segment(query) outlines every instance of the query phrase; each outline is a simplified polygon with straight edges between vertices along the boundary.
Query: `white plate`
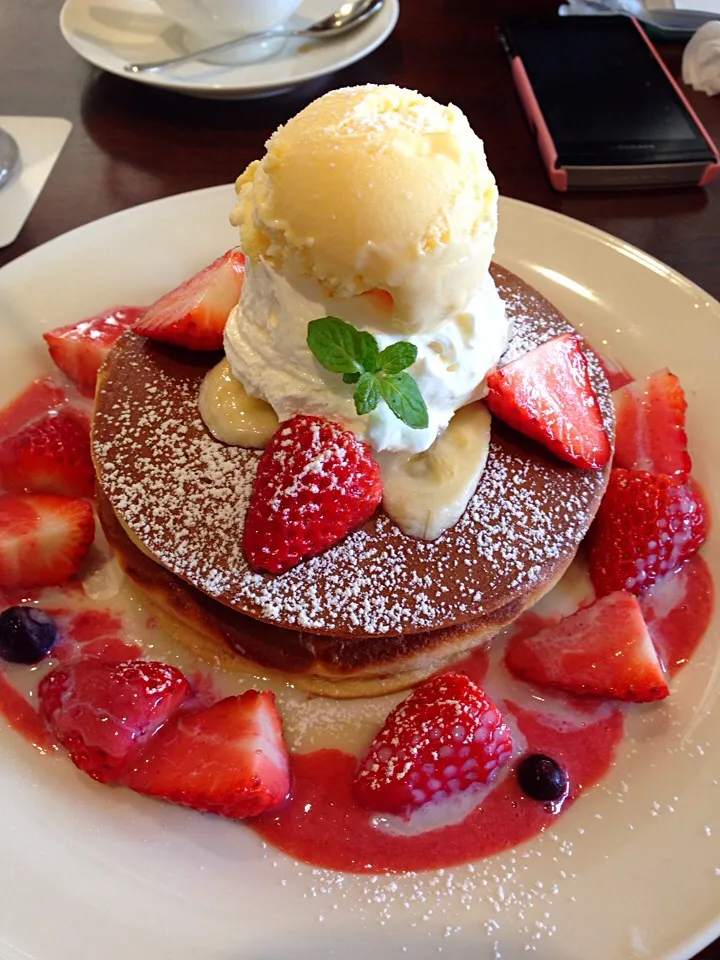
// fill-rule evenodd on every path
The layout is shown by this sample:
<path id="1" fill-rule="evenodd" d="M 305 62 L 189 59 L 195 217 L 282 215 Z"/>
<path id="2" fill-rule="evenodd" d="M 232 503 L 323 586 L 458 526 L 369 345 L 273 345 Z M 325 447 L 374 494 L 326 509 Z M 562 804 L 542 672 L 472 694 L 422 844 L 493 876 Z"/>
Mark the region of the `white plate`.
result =
<path id="1" fill-rule="evenodd" d="M 399 10 L 398 0 L 388 0 L 378 14 L 354 32 L 330 42 L 290 40 L 276 56 L 253 64 L 217 66 L 195 62 L 157 73 L 131 74 L 124 71 L 125 63 L 162 59 L 186 53 L 182 28 L 171 22 L 151 0 L 66 0 L 60 15 L 60 26 L 64 39 L 82 57 L 97 67 L 123 78 L 201 98 L 236 99 L 261 97 L 277 94 L 297 85 L 345 68 L 375 50 L 391 33 L 397 21 Z M 304 0 L 288 25 L 308 25 L 338 8 L 337 0 Z"/>
<path id="2" fill-rule="evenodd" d="M 719 627 L 717 615 L 695 658 L 673 683 L 672 697 L 660 706 L 632 709 L 615 767 L 600 785 L 587 793 L 549 831 L 529 844 L 474 865 L 419 876 L 352 877 L 297 864 L 263 844 L 242 826 L 94 784 L 65 759 L 40 758 L 20 737 L 0 727 L 0 955 L 6 960 L 159 960 L 288 960 L 469 958 L 560 960 L 685 960 L 720 933 L 720 684 Z M 696 471 L 720 517 L 720 435 L 716 424 L 720 395 L 717 362 L 720 334 L 720 304 L 649 256 L 585 225 L 516 201 L 502 200 L 497 258 L 552 298 L 598 347 L 605 347 L 640 375 L 670 362 L 690 396 L 689 428 Z M 37 372 L 50 368 L 38 332 L 119 302 L 147 302 L 235 242 L 226 217 L 235 195 L 229 186 L 157 201 L 82 227 L 22 257 L 0 271 L 0 401 L 8 397 Z M 718 582 L 720 555 L 717 524 L 704 552 Z"/>

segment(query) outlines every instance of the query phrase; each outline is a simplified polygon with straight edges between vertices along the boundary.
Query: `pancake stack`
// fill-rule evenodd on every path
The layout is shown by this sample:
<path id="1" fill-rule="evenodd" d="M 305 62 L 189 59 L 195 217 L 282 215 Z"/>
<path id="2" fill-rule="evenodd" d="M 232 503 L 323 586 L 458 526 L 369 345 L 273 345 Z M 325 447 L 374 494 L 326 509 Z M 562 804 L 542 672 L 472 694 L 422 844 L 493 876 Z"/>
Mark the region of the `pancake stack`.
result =
<path id="1" fill-rule="evenodd" d="M 408 687 L 492 637 L 545 594 L 558 581 L 574 557 L 600 503 L 610 469 L 583 470 L 564 463 L 494 418 L 488 460 L 476 491 L 461 519 L 433 542 L 406 537 L 380 507 L 370 519 L 326 551 L 277 576 L 250 570 L 241 547 L 244 520 L 260 452 L 221 443 L 206 428 L 197 409 L 202 378 L 221 357 L 160 344 L 130 331 L 117 342 L 101 372 L 95 404 L 93 443 L 102 524 L 126 574 L 139 586 L 173 634 L 199 654 L 245 672 L 274 671 L 303 689 L 331 697 L 370 696 Z M 502 364 L 573 328 L 547 300 L 512 273 L 494 264 L 491 271 L 513 328 Z M 609 438 L 615 430 L 609 388 L 598 358 L 585 346 L 590 376 Z"/>

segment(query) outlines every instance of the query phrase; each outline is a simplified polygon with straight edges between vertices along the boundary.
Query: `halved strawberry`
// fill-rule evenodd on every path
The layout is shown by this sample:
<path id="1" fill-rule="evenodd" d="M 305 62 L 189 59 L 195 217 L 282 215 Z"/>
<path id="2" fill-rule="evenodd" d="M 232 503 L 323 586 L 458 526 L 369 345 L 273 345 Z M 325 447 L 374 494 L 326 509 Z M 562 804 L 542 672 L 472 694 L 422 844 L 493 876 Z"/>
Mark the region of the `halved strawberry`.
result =
<path id="1" fill-rule="evenodd" d="M 127 780 L 128 786 L 139 792 L 203 811 L 239 819 L 257 815 L 282 803 L 290 791 L 289 761 L 280 719 L 272 693 L 249 690 L 241 696 L 228 697 L 207 708 L 178 714 L 171 718 L 145 746 Z"/>
<path id="2" fill-rule="evenodd" d="M 233 248 L 177 287 L 171 290 L 149 307 L 134 326 L 135 331 L 152 339 L 168 342 L 196 350 L 222 350 L 224 328 L 228 315 L 239 299 L 244 277 L 244 254 Z"/>
<path id="3" fill-rule="evenodd" d="M 16 433 L 29 422 L 63 405 L 66 400 L 66 389 L 48 378 L 33 380 L 24 390 L 0 410 L 0 440 Z"/>
<path id="4" fill-rule="evenodd" d="M 613 396 L 616 412 L 616 444 L 614 466 L 634 470 L 646 470 L 683 478 L 691 472 L 691 461 L 687 449 L 687 438 L 685 430 L 685 413 L 687 405 L 679 378 L 665 368 L 618 390 Z"/>
<path id="5" fill-rule="evenodd" d="M 94 538 L 94 518 L 91 505 L 85 500 L 50 494 L 0 494 L 0 587 L 50 586 L 62 583 L 77 572 Z"/>
<path id="6" fill-rule="evenodd" d="M 73 763 L 100 783 L 117 781 L 145 741 L 179 708 L 190 692 L 189 684 L 181 672 L 174 667 L 159 662 L 136 660 L 113 663 L 87 658 L 53 670 L 41 682 L 38 689 L 41 713 L 57 739 L 69 752 Z"/>
<path id="7" fill-rule="evenodd" d="M 94 397 L 97 373 L 112 345 L 124 331 L 131 327 L 142 313 L 144 308 L 132 306 L 115 306 L 95 316 L 84 319 L 75 324 L 62 326 L 47 332 L 43 335 L 53 360 L 63 373 L 74 382 L 82 396 Z"/>
<path id="8" fill-rule="evenodd" d="M 0 486 L 12 491 L 20 490 L 64 494 L 69 496 L 90 497 L 94 494 L 95 477 L 90 452 L 89 422 L 82 412 L 66 407 L 29 424 L 16 434 L 0 444 Z"/>
<path id="9" fill-rule="evenodd" d="M 432 677 L 421 684 L 390 713 L 361 763 L 353 784 L 353 793 L 361 804 L 371 810 L 405 815 L 428 802 L 456 794 L 477 783 L 487 783 L 498 769 L 510 759 L 513 747 L 510 734 L 499 711 L 481 687 L 462 674 L 449 673 Z"/>
<path id="10" fill-rule="evenodd" d="M 626 590 L 637 594 L 655 582 L 659 577 L 676 569 L 699 549 L 706 536 L 708 525 L 707 512 L 703 498 L 691 480 L 684 482 L 666 475 L 615 468 L 611 472 L 608 486 L 587 539 L 589 573 L 597 594 L 601 596 L 620 590 Z"/>
<path id="11" fill-rule="evenodd" d="M 601 413 L 589 379 L 586 359 L 577 336 L 567 333 L 554 338 L 489 375 L 487 379 L 488 392 L 486 403 L 493 414 L 523 434 L 541 443 L 563 460 L 584 468 L 599 468 L 606 464 L 610 456 L 610 445 L 604 429 Z"/>
<path id="12" fill-rule="evenodd" d="M 243 546 L 251 568 L 276 573 L 285 571 L 303 559 L 317 554 L 342 538 L 353 528 L 371 516 L 382 498 L 382 487 L 379 468 L 366 444 L 337 424 L 317 417 L 297 416 L 281 424 L 264 451 L 259 462 L 243 532 Z"/>
<path id="13" fill-rule="evenodd" d="M 509 670 L 519 678 L 533 684 L 557 688 L 578 695 L 589 695 L 634 702 L 644 702 L 665 698 L 669 692 L 666 677 L 647 629 L 637 598 L 628 592 L 618 591 L 605 597 L 531 636 L 511 637 L 505 653 L 505 662 Z"/>

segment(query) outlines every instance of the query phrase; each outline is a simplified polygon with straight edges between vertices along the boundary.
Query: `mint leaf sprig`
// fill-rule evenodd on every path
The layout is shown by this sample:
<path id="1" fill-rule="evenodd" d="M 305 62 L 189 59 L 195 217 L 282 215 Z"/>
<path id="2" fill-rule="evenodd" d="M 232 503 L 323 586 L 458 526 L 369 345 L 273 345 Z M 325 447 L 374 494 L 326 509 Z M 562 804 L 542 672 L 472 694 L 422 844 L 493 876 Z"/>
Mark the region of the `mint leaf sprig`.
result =
<path id="1" fill-rule="evenodd" d="M 417 347 L 408 341 L 399 341 L 380 351 L 376 340 L 370 333 L 357 330 L 354 326 L 336 317 L 329 316 L 309 321 L 307 343 L 310 350 L 322 366 L 329 371 L 343 374 L 345 384 L 356 384 L 353 398 L 358 415 L 368 414 L 383 400 L 398 419 L 415 429 L 428 427 L 428 414 L 427 407 L 414 378 L 405 371 L 417 359 Z"/>

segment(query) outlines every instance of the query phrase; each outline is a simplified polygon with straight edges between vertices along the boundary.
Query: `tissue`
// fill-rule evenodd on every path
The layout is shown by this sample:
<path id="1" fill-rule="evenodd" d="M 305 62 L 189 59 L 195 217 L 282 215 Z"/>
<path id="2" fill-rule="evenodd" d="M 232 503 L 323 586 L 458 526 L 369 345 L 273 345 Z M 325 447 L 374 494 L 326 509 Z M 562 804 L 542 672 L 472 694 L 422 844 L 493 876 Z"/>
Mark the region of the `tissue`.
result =
<path id="1" fill-rule="evenodd" d="M 720 93 L 720 21 L 711 21 L 704 24 L 693 36 L 688 43 L 683 54 L 682 69 L 682 76 L 684 83 L 711 96 Z"/>

